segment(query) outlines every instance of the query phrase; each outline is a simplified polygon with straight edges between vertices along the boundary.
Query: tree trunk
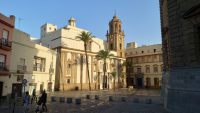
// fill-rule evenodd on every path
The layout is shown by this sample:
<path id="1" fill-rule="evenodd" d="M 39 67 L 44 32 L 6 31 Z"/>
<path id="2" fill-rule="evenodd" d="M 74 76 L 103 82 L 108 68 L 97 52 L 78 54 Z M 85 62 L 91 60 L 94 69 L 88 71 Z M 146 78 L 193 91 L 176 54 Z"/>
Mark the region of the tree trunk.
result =
<path id="1" fill-rule="evenodd" d="M 114 92 L 115 90 L 115 76 L 114 78 Z"/>
<path id="2" fill-rule="evenodd" d="M 106 79 L 105 75 L 106 69 L 106 60 L 104 60 L 103 73 L 104 71 L 103 82 L 103 89 L 105 89 L 106 83 Z"/>
<path id="3" fill-rule="evenodd" d="M 88 45 L 84 44 L 85 53 L 86 57 L 86 64 L 88 77 L 89 83 L 89 91 L 91 91 L 91 89 L 90 79 L 89 70 L 88 60 L 87 51 L 87 46 Z"/>
<path id="4" fill-rule="evenodd" d="M 82 84 L 83 72 L 83 56 L 81 54 L 81 63 L 80 67 L 81 65 L 80 69 L 81 68 L 80 78 L 81 82 L 80 80 L 81 86 L 81 92 L 82 90 Z"/>

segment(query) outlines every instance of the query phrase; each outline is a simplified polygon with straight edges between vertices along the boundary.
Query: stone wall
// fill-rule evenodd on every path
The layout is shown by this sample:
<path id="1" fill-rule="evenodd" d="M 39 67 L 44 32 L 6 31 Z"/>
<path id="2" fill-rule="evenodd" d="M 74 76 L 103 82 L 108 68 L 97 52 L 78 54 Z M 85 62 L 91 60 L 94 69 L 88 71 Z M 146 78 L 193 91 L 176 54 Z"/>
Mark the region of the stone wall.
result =
<path id="1" fill-rule="evenodd" d="M 200 46 L 199 48 L 200 42 L 200 29 L 199 31 L 200 25 L 200 0 L 160 0 L 161 22 L 162 36 L 164 60 L 164 66 L 165 70 L 163 76 L 163 88 L 162 93 L 163 95 L 164 105 L 166 109 L 173 113 L 196 113 L 200 111 L 200 80 Z"/>

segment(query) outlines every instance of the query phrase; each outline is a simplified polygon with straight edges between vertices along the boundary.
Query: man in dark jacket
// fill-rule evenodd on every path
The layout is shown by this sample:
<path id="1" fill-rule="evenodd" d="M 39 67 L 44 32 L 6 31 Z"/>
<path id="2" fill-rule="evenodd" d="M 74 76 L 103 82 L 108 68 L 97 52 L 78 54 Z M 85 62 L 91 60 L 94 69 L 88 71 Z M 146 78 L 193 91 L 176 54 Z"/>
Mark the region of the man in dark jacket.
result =
<path id="1" fill-rule="evenodd" d="M 42 107 L 43 110 L 47 111 L 46 100 L 47 102 L 47 93 L 44 91 L 46 90 L 44 90 L 41 97 Z"/>

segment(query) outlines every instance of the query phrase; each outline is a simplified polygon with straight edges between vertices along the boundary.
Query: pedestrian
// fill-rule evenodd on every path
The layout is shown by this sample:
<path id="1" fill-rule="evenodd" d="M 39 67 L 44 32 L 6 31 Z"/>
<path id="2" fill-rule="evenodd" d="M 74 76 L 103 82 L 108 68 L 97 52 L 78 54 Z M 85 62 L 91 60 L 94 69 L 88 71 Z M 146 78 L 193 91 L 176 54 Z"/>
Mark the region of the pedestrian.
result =
<path id="1" fill-rule="evenodd" d="M 28 107 L 30 102 L 30 98 L 28 90 L 25 94 L 24 98 L 23 98 L 24 112 L 24 113 L 28 113 L 29 108 Z"/>
<path id="2" fill-rule="evenodd" d="M 31 105 L 33 102 L 33 101 L 37 102 L 36 91 L 34 88 L 32 94 Z"/>
<path id="3" fill-rule="evenodd" d="M 42 113 L 42 110 L 40 108 L 41 105 L 43 100 L 42 97 L 42 92 L 40 92 L 40 94 L 39 98 L 37 102 L 37 107 L 36 105 L 35 113 L 37 113 L 41 111 Z"/>
<path id="4" fill-rule="evenodd" d="M 41 97 L 42 103 L 42 109 L 46 111 L 47 111 L 46 100 L 47 102 L 47 94 L 45 90 L 44 90 Z"/>

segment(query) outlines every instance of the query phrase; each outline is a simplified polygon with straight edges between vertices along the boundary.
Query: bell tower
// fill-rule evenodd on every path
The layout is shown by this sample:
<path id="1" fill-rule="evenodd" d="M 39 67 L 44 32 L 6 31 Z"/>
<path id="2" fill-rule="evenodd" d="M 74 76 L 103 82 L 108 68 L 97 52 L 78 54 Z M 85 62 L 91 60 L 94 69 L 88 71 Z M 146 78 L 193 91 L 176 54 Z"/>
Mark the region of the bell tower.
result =
<path id="1" fill-rule="evenodd" d="M 109 50 L 114 51 L 118 52 L 117 53 L 117 56 L 120 57 L 124 58 L 125 57 L 124 52 L 125 51 L 124 48 L 124 31 L 122 31 L 122 23 L 115 14 L 113 17 L 113 18 L 109 23 L 109 32 L 108 30 L 106 35 L 107 37 L 108 46 Z"/>

